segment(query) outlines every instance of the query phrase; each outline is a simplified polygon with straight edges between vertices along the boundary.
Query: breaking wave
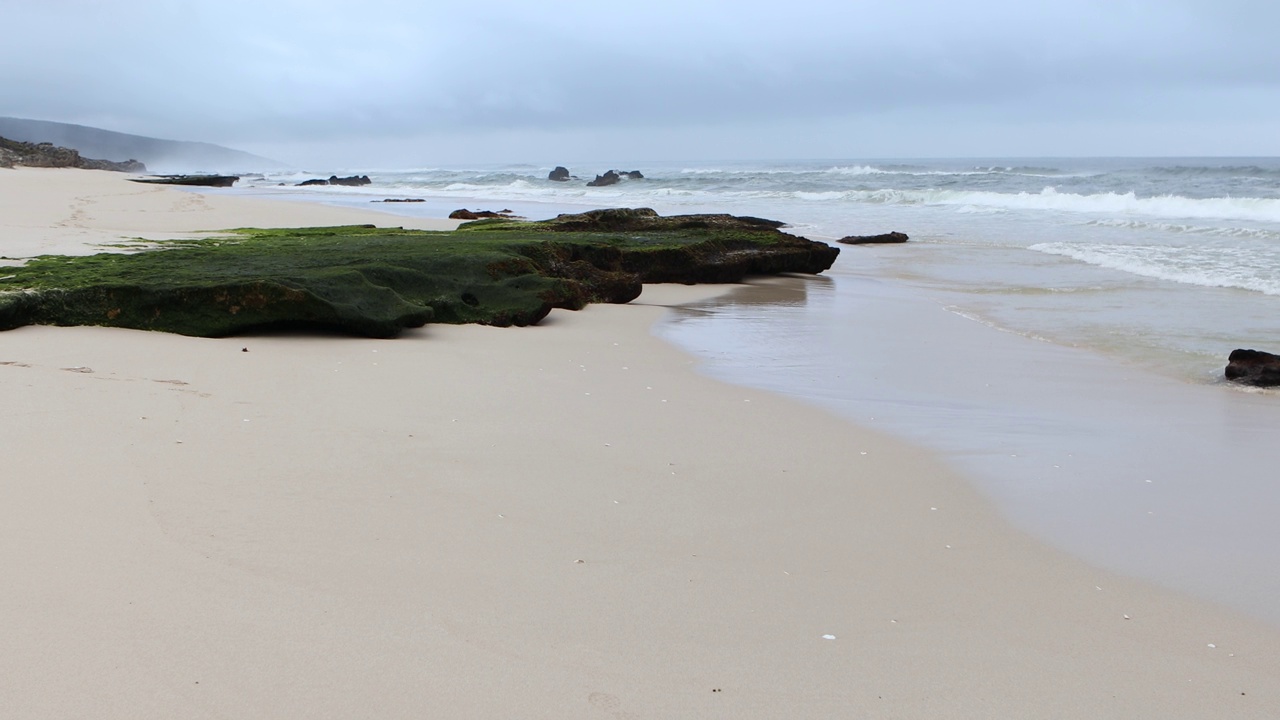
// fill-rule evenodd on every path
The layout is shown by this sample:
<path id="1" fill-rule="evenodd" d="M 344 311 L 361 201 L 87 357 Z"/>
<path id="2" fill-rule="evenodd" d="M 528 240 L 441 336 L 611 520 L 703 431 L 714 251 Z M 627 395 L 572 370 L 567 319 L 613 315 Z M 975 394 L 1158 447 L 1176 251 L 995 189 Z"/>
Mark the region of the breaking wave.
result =
<path id="1" fill-rule="evenodd" d="M 1086 263 L 1141 276 L 1192 285 L 1243 289 L 1270 295 L 1280 295 L 1280 250 L 1253 250 L 1236 247 L 1188 247 L 1113 245 L 1057 242 L 1032 245 L 1029 249 L 1048 254 L 1068 257 Z"/>
<path id="2" fill-rule="evenodd" d="M 1230 226 L 1209 226 L 1113 218 L 1107 219 L 1091 220 L 1083 224 L 1090 226 L 1140 230 L 1152 230 L 1170 233 L 1238 238 L 1255 238 L 1263 240 L 1280 240 L 1280 231 L 1267 229 Z"/>
<path id="3" fill-rule="evenodd" d="M 852 191 L 849 198 L 870 203 L 947 205 L 981 207 L 1003 210 L 1030 210 L 1062 212 L 1120 214 L 1168 218 L 1238 219 L 1267 222 L 1280 222 L 1280 199 L 1243 197 L 1190 198 L 1174 195 L 1139 197 L 1133 192 L 1087 194 L 1061 193 L 1050 186 L 1037 193 L 1004 193 L 985 191 L 943 190 L 894 190 Z"/>

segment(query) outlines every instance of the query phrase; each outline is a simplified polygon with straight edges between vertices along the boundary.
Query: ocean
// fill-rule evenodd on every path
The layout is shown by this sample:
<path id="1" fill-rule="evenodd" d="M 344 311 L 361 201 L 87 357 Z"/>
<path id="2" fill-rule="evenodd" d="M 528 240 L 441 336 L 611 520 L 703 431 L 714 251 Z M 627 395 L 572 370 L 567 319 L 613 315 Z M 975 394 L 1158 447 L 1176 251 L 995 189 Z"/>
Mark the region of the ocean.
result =
<path id="1" fill-rule="evenodd" d="M 784 393 L 939 452 L 987 493 L 1017 526 L 1094 564 L 1181 589 L 1280 625 L 1280 462 L 1280 392 L 1237 389 L 1221 380 L 1226 356 L 1239 346 L 1280 353 L 1280 158 L 1017 159 L 598 164 L 569 167 L 578 179 L 562 184 L 546 180 L 550 165 L 373 171 L 370 186 L 294 188 L 307 174 L 248 176 L 234 192 L 357 206 L 388 198 L 416 198 L 424 202 L 378 204 L 388 212 L 440 217 L 457 208 L 509 210 L 534 219 L 600 207 L 650 207 L 662 213 L 724 212 L 782 220 L 791 232 L 819 240 L 900 230 L 912 238 L 906 245 L 845 247 L 835 267 L 821 277 L 763 282 L 675 314 L 658 333 L 704 359 L 703 372 L 724 380 Z M 641 171 L 645 177 L 600 189 L 584 183 L 610 168 Z"/>

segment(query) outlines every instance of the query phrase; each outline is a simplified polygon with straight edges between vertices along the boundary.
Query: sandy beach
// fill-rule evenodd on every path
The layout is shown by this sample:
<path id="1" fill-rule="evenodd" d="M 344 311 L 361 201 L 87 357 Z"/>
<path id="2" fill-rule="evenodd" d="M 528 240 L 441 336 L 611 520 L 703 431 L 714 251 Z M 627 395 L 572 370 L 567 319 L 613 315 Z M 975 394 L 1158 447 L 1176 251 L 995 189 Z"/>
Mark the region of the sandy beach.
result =
<path id="1" fill-rule="evenodd" d="M 292 202 L 281 202 L 205 194 L 174 186 L 132 183 L 118 173 L 42 168 L 19 168 L 0 172 L 0 228 L 5 232 L 0 254 L 17 259 L 42 254 L 87 254 L 103 251 L 103 245 L 139 239 L 178 239 L 230 228 L 320 226 L 372 223 L 428 230 L 455 228 L 458 221 L 391 216 L 383 213 Z"/>
<path id="2" fill-rule="evenodd" d="M 695 373 L 695 361 L 650 333 L 671 308 L 725 291 L 718 287 L 651 286 L 632 304 L 553 313 L 537 328 L 429 325 L 390 342 L 304 334 L 209 340 L 114 329 L 29 327 L 0 334 L 5 502 L 0 503 L 1 706 L 8 717 L 179 718 L 1210 718 L 1280 718 L 1280 630 L 1211 605 L 1088 566 L 1013 529 L 967 481 L 927 452 L 788 399 L 717 382 Z M 0 169 L 0 256 L 90 252 L 103 243 L 242 227 L 365 223 L 447 229 L 454 222 L 132 184 L 110 172 Z"/>

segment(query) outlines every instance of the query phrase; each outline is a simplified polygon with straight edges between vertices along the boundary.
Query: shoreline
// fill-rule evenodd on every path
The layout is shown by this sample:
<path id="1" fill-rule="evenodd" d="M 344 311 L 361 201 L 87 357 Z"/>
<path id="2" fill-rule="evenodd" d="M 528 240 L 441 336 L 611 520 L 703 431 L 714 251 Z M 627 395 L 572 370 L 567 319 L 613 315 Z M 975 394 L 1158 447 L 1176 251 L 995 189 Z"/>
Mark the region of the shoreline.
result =
<path id="1" fill-rule="evenodd" d="M 1269 479 L 1276 452 L 1266 439 L 1280 430 L 1275 395 L 1170 378 L 1125 365 L 1086 350 L 1039 341 L 976 323 L 924 289 L 876 274 L 875 267 L 838 263 L 823 279 L 764 279 L 735 293 L 696 306 L 660 328 L 658 334 L 705 359 L 703 372 L 714 378 L 780 393 L 930 449 L 980 489 L 1011 523 L 1089 563 L 1218 602 L 1280 627 L 1280 554 L 1280 532 L 1270 518 L 1270 509 L 1280 504 L 1280 491 Z M 766 313 L 756 309 L 768 300 L 776 304 Z"/>
<path id="2" fill-rule="evenodd" d="M 1280 631 L 1214 606 L 1089 567 L 1013 529 L 980 493 L 927 452 L 784 397 L 714 381 L 694 372 L 695 359 L 652 334 L 671 308 L 722 293 L 723 287 L 648 286 L 638 301 L 552 314 L 539 328 L 430 325 L 391 342 L 299 335 L 208 340 L 103 328 L 23 328 L 2 334 L 0 377 L 14 405 L 0 431 L 11 440 L 12 498 L 0 511 L 0 550 L 11 573 L 0 603 L 17 620 L 0 662 L 0 699 L 18 715 L 345 716 L 420 717 L 426 707 L 459 717 L 782 716 L 874 715 L 976 717 L 1273 717 L 1280 713 Z M 62 246 L 85 242 L 75 229 L 32 223 L 30 240 Z M 40 188 L 57 212 L 77 204 L 55 194 L 77 184 L 52 182 Z M 83 203 L 81 225 L 98 232 L 109 224 Z M 119 228 L 140 210 L 134 197 L 119 204 Z M 299 217 L 332 217 L 302 204 Z M 145 223 L 163 233 L 165 217 Z"/>

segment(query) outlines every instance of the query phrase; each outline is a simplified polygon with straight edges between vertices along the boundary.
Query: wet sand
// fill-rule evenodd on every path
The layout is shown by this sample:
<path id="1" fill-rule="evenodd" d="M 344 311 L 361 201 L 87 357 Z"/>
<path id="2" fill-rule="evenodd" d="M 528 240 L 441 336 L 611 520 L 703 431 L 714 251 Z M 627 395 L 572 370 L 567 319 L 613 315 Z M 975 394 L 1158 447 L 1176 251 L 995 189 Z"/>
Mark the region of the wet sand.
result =
<path id="1" fill-rule="evenodd" d="M 1090 562 L 1226 604 L 1280 627 L 1280 526 L 1273 520 L 1280 505 L 1280 485 L 1272 480 L 1280 451 L 1271 439 L 1280 434 L 1280 396 L 1273 392 L 1163 376 L 1086 349 L 1067 347 L 1003 331 L 958 313 L 952 297 L 893 277 L 877 260 L 896 254 L 848 252 L 821 278 L 767 279 L 681 311 L 660 327 L 660 335 L 709 358 L 704 370 L 713 376 L 803 399 L 841 415 L 933 449 L 985 492 L 1016 525 Z"/>

